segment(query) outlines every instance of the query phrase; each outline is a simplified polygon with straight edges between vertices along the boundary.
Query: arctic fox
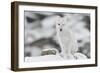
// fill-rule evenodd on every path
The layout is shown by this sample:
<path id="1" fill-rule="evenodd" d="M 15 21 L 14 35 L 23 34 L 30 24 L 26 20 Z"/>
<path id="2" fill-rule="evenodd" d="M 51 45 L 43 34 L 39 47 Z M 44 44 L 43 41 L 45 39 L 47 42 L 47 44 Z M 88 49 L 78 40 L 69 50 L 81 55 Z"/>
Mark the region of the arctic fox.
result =
<path id="1" fill-rule="evenodd" d="M 82 56 L 84 58 L 86 58 L 86 56 L 82 54 L 77 52 L 78 50 L 78 46 L 77 41 L 74 34 L 71 30 L 72 29 L 68 28 L 67 23 L 67 18 L 66 17 L 62 17 L 58 16 L 56 22 L 56 29 L 58 42 L 60 46 L 61 50 L 61 51 L 60 55 L 65 59 L 77 59 L 81 57 L 82 60 Z"/>

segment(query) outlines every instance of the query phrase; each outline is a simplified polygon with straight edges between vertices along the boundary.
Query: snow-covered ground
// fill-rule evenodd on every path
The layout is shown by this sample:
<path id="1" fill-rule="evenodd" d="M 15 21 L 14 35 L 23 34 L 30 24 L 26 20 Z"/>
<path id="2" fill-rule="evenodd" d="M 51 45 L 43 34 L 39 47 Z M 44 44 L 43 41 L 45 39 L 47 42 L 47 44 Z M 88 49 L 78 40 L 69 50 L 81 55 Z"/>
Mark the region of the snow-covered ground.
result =
<path id="1" fill-rule="evenodd" d="M 44 61 L 42 62 L 49 61 L 55 61 L 64 60 L 61 56 L 57 55 L 47 55 L 43 56 L 33 57 L 25 57 L 25 62 L 41 62 Z"/>

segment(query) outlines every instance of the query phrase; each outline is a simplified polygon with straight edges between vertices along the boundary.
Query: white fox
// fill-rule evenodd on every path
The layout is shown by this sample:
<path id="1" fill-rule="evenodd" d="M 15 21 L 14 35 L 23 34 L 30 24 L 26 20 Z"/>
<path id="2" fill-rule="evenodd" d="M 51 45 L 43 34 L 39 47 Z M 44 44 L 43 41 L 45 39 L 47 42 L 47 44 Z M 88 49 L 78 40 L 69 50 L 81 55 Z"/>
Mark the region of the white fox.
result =
<path id="1" fill-rule="evenodd" d="M 65 17 L 61 17 L 59 16 L 57 17 L 57 20 L 56 20 L 56 31 L 57 31 L 57 39 L 58 39 L 58 43 L 59 43 L 61 50 L 61 53 L 60 54 L 64 59 L 79 59 L 79 58 L 82 59 L 82 56 L 83 58 L 86 58 L 86 56 L 80 53 L 77 53 L 78 50 L 78 44 L 77 44 L 77 41 L 74 34 L 68 27 L 66 21 L 68 20 Z M 81 57 L 81 58 L 80 57 Z"/>

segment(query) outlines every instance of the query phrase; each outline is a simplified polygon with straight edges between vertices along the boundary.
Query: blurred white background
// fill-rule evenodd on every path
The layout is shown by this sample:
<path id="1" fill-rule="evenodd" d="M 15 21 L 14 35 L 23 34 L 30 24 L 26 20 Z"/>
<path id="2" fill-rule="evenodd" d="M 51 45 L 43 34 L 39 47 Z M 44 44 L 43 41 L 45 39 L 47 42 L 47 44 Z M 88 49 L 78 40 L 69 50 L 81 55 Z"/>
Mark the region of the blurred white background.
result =
<path id="1" fill-rule="evenodd" d="M 11 15 L 10 10 L 11 6 L 10 5 L 12 1 L 15 1 L 13 0 L 0 0 L 0 73 L 14 73 L 14 72 L 10 70 L 10 62 L 11 56 L 10 58 L 11 50 L 11 45 L 10 47 L 11 43 L 11 35 L 10 37 L 11 33 Z M 99 7 L 98 10 L 99 8 L 98 12 L 99 11 L 98 13 L 100 13 L 100 0 L 34 0 L 35 3 L 36 2 L 55 3 L 70 4 L 85 5 L 95 5 Z M 100 67 L 99 65 L 98 67 L 94 67 L 78 68 L 62 69 L 50 70 L 34 71 L 34 73 L 42 73 L 40 72 L 47 73 L 52 73 L 50 72 L 54 73 L 56 72 L 69 73 L 76 73 L 74 72 L 79 73 L 83 73 L 87 72 L 94 73 L 99 73 L 100 71 Z M 26 73 L 33 73 L 33 71 L 26 71 Z M 98 14 L 98 19 L 100 19 L 100 14 Z M 30 1 L 28 0 L 18 0 L 21 1 Z M 98 29 L 98 32 L 100 32 L 100 29 Z M 98 34 L 98 37 L 100 37 L 100 34 Z M 100 49 L 98 48 L 98 51 L 100 51 Z M 100 61 L 100 57 L 98 60 L 98 61 Z M 100 25 L 97 26 L 100 27 Z M 100 41 L 100 39 L 97 40 Z M 98 54 L 99 56 L 100 54 L 100 53 Z M 32 1 L 33 1 L 33 0 L 29 0 Z M 99 21 L 98 24 L 100 23 Z M 98 46 L 99 48 L 100 46 Z M 100 66 L 100 63 L 100 62 L 99 63 Z M 23 71 L 22 73 L 24 73 Z"/>

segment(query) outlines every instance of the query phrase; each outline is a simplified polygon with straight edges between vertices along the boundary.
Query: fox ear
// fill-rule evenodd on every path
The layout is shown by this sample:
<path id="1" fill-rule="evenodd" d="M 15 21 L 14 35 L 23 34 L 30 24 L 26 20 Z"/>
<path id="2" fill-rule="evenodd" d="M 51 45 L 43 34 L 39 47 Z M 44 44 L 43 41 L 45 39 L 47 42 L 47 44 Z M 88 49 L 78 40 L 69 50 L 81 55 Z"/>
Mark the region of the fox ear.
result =
<path id="1" fill-rule="evenodd" d="M 64 27 L 67 23 L 67 17 L 64 16 L 62 19 L 62 24 Z"/>
<path id="2" fill-rule="evenodd" d="M 59 17 L 58 15 L 55 21 L 57 25 L 59 22 L 60 24 L 61 19 L 60 15 Z"/>

